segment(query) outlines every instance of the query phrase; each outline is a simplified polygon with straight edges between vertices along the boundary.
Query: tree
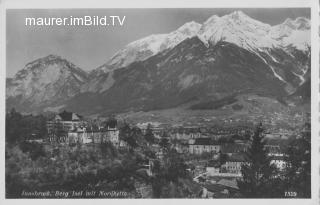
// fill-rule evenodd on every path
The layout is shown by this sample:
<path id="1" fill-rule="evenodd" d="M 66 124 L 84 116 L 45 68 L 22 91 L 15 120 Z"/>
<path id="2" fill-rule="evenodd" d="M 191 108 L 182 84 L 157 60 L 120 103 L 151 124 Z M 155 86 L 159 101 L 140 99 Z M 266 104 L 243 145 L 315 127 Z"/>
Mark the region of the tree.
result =
<path id="1" fill-rule="evenodd" d="M 19 113 L 13 108 L 6 114 L 6 142 L 10 143 L 14 143 L 18 141 L 21 137 L 22 133 L 20 127 L 21 127 L 22 115 Z"/>
<path id="2" fill-rule="evenodd" d="M 170 144 L 169 145 L 169 141 L 168 136 L 166 132 L 165 131 L 162 135 L 159 143 L 160 147 L 164 149 L 168 149 Z"/>
<path id="3" fill-rule="evenodd" d="M 238 185 L 241 193 L 244 197 L 249 198 L 261 198 L 276 197 L 283 196 L 283 192 L 277 190 L 275 186 L 276 182 L 276 172 L 277 170 L 275 166 L 270 163 L 271 161 L 267 154 L 266 150 L 264 149 L 263 134 L 263 130 L 261 122 L 257 127 L 252 138 L 252 143 L 246 154 L 247 162 L 242 165 L 242 179 L 238 181 Z"/>
<path id="4" fill-rule="evenodd" d="M 178 178 L 183 178 L 187 177 L 187 166 L 184 161 L 184 160 L 180 155 L 175 149 L 170 149 L 165 155 L 164 163 L 165 163 L 164 167 L 166 168 L 166 179 L 173 182 L 177 182 Z"/>
<path id="5" fill-rule="evenodd" d="M 128 125 L 130 124 L 125 123 L 122 127 L 121 125 L 119 132 L 119 136 L 120 140 L 126 141 L 129 137 L 131 130 L 130 126 Z"/>
<path id="6" fill-rule="evenodd" d="M 168 149 L 164 156 L 162 164 L 156 160 L 152 169 L 154 174 L 153 178 L 151 180 L 153 191 L 154 197 L 157 198 L 165 197 L 166 198 L 175 198 L 182 197 L 183 193 L 183 189 L 180 185 L 179 179 L 189 179 L 190 181 L 187 171 L 187 166 L 184 161 L 180 154 L 175 151 L 177 150 L 172 149 Z M 168 187 L 175 187 L 175 190 L 172 190 Z"/>
<path id="7" fill-rule="evenodd" d="M 47 118 L 42 115 L 23 115 L 18 112 L 13 108 L 9 111 L 11 112 L 6 113 L 6 142 L 10 144 L 12 144 L 23 141 L 31 136 L 35 136 L 39 138 L 45 138 L 47 134 L 46 125 L 46 119 Z"/>
<path id="8" fill-rule="evenodd" d="M 24 143 L 20 143 L 19 146 L 22 151 L 26 153 L 29 153 L 31 159 L 34 160 L 38 159 L 39 157 L 47 155 L 46 154 L 43 145 L 41 144 L 36 143 L 32 142 L 31 143 L 27 142 L 22 142 Z"/>
<path id="9" fill-rule="evenodd" d="M 220 155 L 219 160 L 220 164 L 222 164 L 226 163 L 227 157 L 229 155 L 222 153 L 220 150 Z"/>
<path id="10" fill-rule="evenodd" d="M 150 144 L 153 144 L 155 142 L 155 138 L 151 128 L 151 124 L 148 124 L 145 135 L 144 136 L 145 140 Z"/>
<path id="11" fill-rule="evenodd" d="M 132 150 L 137 147 L 138 147 L 138 143 L 137 140 L 141 134 L 141 133 L 142 132 L 135 128 L 129 128 L 131 127 L 127 124 L 124 124 L 124 126 L 120 128 L 120 134 L 119 132 L 120 139 L 126 142 L 130 148 Z"/>
<path id="12" fill-rule="evenodd" d="M 286 190 L 289 191 L 296 192 L 297 196 L 295 197 L 304 198 L 311 198 L 311 132 L 309 128 L 311 123 L 305 125 L 302 133 L 302 137 L 294 140 L 290 145 L 287 151 L 287 155 L 286 178 Z"/>
<path id="13" fill-rule="evenodd" d="M 108 128 L 113 128 L 117 127 L 117 120 L 113 114 L 112 116 L 107 119 L 109 120 L 107 120 L 102 123 L 105 128 L 110 127 Z"/>

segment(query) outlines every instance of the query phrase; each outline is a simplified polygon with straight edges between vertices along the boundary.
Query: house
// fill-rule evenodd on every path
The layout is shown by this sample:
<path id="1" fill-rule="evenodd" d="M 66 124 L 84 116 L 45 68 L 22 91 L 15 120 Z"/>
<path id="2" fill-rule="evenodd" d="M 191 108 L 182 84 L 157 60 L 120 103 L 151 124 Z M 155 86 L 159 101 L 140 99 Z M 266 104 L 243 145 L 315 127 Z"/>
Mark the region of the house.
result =
<path id="1" fill-rule="evenodd" d="M 219 184 L 223 186 L 228 187 L 229 191 L 230 189 L 239 190 L 239 188 L 236 180 L 234 179 L 222 179 L 216 183 Z"/>
<path id="2" fill-rule="evenodd" d="M 270 163 L 274 165 L 281 171 L 282 171 L 286 168 L 287 164 L 286 160 L 285 162 L 285 157 L 283 156 L 271 156 L 271 160 Z"/>
<path id="3" fill-rule="evenodd" d="M 100 143 L 102 138 L 104 138 L 100 135 L 103 134 L 98 130 L 92 131 L 94 130 L 88 130 L 85 128 L 77 128 L 72 130 L 67 133 L 68 135 L 67 140 L 67 144 L 73 144 L 78 143 L 83 144 L 94 143 Z"/>
<path id="4" fill-rule="evenodd" d="M 207 184 L 203 186 L 202 194 L 201 197 L 204 198 L 228 198 L 229 194 L 229 192 L 227 188 L 221 185 L 217 184 Z"/>
<path id="5" fill-rule="evenodd" d="M 221 165 L 219 161 L 213 160 L 211 160 L 207 163 L 206 168 L 206 172 L 208 176 L 216 176 L 219 172 L 220 174 L 220 169 Z"/>
<path id="6" fill-rule="evenodd" d="M 67 131 L 71 130 L 84 124 L 83 118 L 82 116 L 75 113 L 64 111 L 60 113 L 54 116 L 55 117 L 47 122 L 47 129 L 49 134 L 54 128 L 56 128 L 58 125 L 61 126 L 62 130 Z"/>
<path id="7" fill-rule="evenodd" d="M 264 147 L 267 152 L 268 156 L 284 156 L 284 151 L 285 150 L 281 149 L 280 145 L 264 145 Z"/>
<path id="8" fill-rule="evenodd" d="M 97 130 L 84 128 L 79 128 L 69 131 L 67 136 L 67 140 L 66 140 L 68 144 L 72 144 L 79 143 L 83 144 L 92 143 L 98 143 L 111 142 L 114 146 L 118 146 L 119 144 L 119 132 L 120 131 L 115 128 L 110 129 L 109 127 L 106 129 L 101 129 Z"/>
<path id="9" fill-rule="evenodd" d="M 188 144 L 182 143 L 176 143 L 174 144 L 173 145 L 174 149 L 179 153 L 187 153 L 189 149 L 188 146 Z"/>
<path id="10" fill-rule="evenodd" d="M 175 133 L 171 136 L 175 139 L 182 140 L 192 139 L 199 138 L 201 137 L 201 133 L 199 132 L 191 133 L 193 132 L 189 133 L 191 132 L 179 132 Z"/>
<path id="11" fill-rule="evenodd" d="M 155 138 L 160 139 L 163 134 L 165 129 L 163 128 L 165 127 L 160 127 L 160 123 L 138 123 L 136 126 L 140 129 L 143 135 L 145 135 L 148 128 L 148 126 L 151 130 Z"/>
<path id="12" fill-rule="evenodd" d="M 111 143 L 115 145 L 119 145 L 119 129 L 115 127 L 108 127 L 106 131 Z"/>
<path id="13" fill-rule="evenodd" d="M 201 138 L 203 137 L 201 131 L 202 130 L 198 127 L 179 127 L 172 131 L 171 136 L 171 138 L 179 140 L 187 140 L 192 139 Z"/>
<path id="14" fill-rule="evenodd" d="M 213 183 L 205 184 L 203 187 L 202 197 L 205 198 L 228 198 L 239 197 L 239 188 L 235 179 L 222 179 L 217 182 L 218 183 Z"/>
<path id="15" fill-rule="evenodd" d="M 74 129 L 74 130 L 68 132 L 67 134 L 67 138 L 66 143 L 69 144 L 73 144 L 80 143 L 82 144 L 91 143 L 92 141 L 91 137 L 88 134 L 85 130 Z"/>
<path id="16" fill-rule="evenodd" d="M 247 151 L 249 147 L 249 145 L 248 144 L 240 143 L 242 144 L 236 143 L 226 143 L 221 146 L 221 153 L 226 154 L 231 156 L 232 155 L 238 153 L 243 153 Z"/>
<path id="17" fill-rule="evenodd" d="M 85 124 L 85 123 L 82 116 L 75 113 L 64 111 L 60 113 L 55 115 L 51 120 L 47 121 L 46 125 L 49 138 L 49 141 L 52 142 L 54 141 L 62 143 L 66 141 L 67 140 L 68 132 L 78 127 L 86 125 Z"/>
<path id="18" fill-rule="evenodd" d="M 225 173 L 240 174 L 241 174 L 241 168 L 243 164 L 247 162 L 246 157 L 244 154 L 232 154 L 234 155 L 229 155 L 227 156 L 225 164 L 224 163 L 221 167 L 221 171 Z"/>
<path id="19" fill-rule="evenodd" d="M 198 139 L 190 140 L 189 143 L 189 153 L 194 154 L 211 153 L 219 153 L 221 149 L 221 145 L 212 140 L 213 139 L 207 138 L 196 138 Z"/>

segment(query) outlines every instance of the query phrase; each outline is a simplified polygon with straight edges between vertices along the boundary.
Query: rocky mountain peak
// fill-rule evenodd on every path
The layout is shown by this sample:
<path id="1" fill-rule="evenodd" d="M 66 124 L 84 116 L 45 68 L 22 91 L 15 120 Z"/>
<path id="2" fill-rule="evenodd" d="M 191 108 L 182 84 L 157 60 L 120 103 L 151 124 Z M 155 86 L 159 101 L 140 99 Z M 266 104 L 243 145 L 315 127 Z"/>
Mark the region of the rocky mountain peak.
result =
<path id="1" fill-rule="evenodd" d="M 189 36 L 196 35 L 201 27 L 201 24 L 198 23 L 194 21 L 190 21 L 192 22 L 188 22 L 183 25 L 176 30 L 177 31 L 186 35 L 191 35 Z"/>

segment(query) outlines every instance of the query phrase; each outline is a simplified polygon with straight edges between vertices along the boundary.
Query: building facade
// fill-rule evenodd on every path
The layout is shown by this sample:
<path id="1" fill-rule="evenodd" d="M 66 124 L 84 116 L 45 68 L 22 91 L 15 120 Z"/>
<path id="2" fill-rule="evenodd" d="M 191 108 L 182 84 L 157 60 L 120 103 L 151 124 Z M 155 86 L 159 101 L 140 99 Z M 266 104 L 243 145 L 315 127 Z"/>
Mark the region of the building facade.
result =
<path id="1" fill-rule="evenodd" d="M 209 138 L 196 138 L 198 139 L 190 140 L 189 143 L 189 153 L 191 154 L 195 154 L 212 153 L 219 153 L 221 149 L 221 145 L 213 141 Z"/>
<path id="2" fill-rule="evenodd" d="M 222 172 L 236 174 L 241 174 L 241 168 L 243 164 L 247 162 L 245 156 L 246 155 L 240 154 L 236 154 L 232 155 L 228 155 L 228 156 L 225 163 L 221 167 Z"/>
<path id="3" fill-rule="evenodd" d="M 85 126 L 85 122 L 83 121 L 83 117 L 75 113 L 64 111 L 60 113 L 55 115 L 51 120 L 47 121 L 46 125 L 49 139 L 50 143 L 54 141 L 60 143 L 65 143 L 68 137 L 68 132 L 82 126 Z"/>
<path id="4" fill-rule="evenodd" d="M 96 143 L 100 143 L 111 142 L 113 145 L 118 146 L 119 144 L 119 130 L 116 128 L 111 129 L 91 130 L 86 130 L 84 127 L 83 129 L 79 129 L 73 130 L 68 132 L 67 139 L 67 143 L 70 144 L 80 143 L 81 144 Z"/>

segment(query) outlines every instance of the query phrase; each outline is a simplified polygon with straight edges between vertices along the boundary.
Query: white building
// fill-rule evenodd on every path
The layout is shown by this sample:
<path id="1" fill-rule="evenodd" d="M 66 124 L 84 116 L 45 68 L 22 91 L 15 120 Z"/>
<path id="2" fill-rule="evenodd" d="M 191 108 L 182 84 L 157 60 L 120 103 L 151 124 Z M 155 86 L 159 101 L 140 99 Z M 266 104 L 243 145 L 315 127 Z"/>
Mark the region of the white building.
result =
<path id="1" fill-rule="evenodd" d="M 197 138 L 199 139 L 189 140 L 189 153 L 194 154 L 211 153 L 216 153 L 220 152 L 221 148 L 221 145 L 218 144 L 213 141 L 209 138 Z"/>

